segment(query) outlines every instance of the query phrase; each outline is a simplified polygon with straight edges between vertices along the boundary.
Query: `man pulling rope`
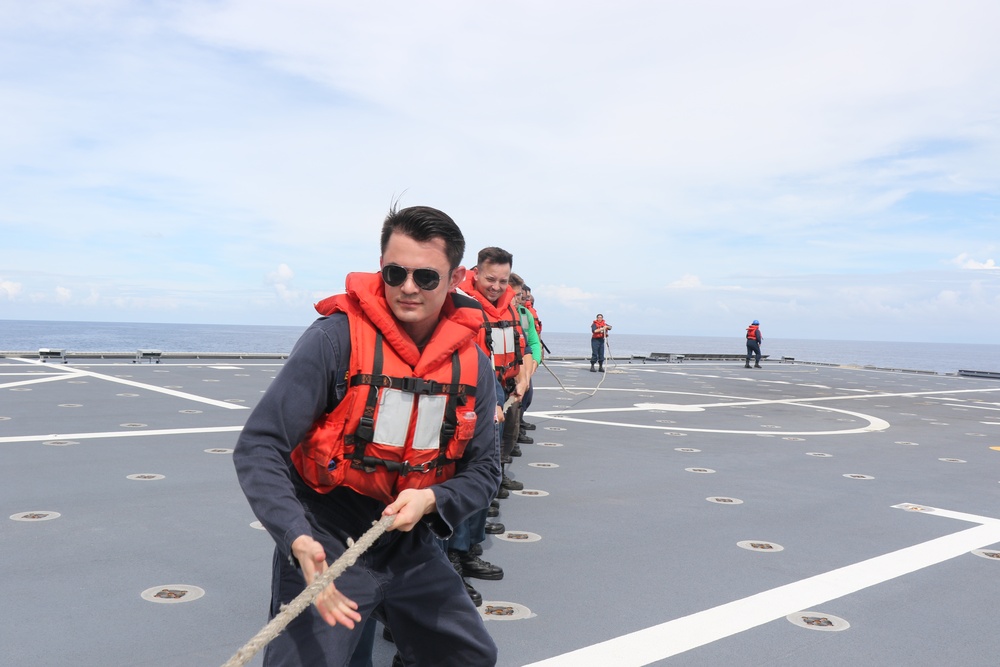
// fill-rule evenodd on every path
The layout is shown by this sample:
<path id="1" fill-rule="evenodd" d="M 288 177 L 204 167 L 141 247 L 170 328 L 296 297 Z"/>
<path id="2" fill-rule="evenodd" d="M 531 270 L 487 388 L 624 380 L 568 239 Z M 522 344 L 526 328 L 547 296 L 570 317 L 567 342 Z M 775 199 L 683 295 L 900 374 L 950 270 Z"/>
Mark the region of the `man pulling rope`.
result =
<path id="1" fill-rule="evenodd" d="M 293 600 L 282 608 L 281 612 L 276 616 L 229 659 L 222 667 L 241 667 L 247 664 L 256 654 L 281 633 L 289 623 L 313 603 L 320 593 L 358 559 L 385 531 L 391 527 L 395 517 L 388 515 L 377 522 L 356 542 Z"/>

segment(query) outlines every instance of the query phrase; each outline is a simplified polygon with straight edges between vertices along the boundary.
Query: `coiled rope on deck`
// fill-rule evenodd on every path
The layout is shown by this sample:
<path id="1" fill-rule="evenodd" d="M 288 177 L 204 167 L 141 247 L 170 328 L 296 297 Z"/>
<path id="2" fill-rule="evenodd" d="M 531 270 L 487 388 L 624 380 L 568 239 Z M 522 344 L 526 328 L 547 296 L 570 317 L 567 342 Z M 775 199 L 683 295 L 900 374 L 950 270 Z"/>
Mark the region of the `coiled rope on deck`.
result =
<path id="1" fill-rule="evenodd" d="M 253 637 L 228 660 L 222 667 L 243 667 L 262 649 L 271 641 L 276 638 L 285 627 L 314 601 L 324 589 L 357 560 L 393 523 L 395 516 L 387 516 L 373 523 L 372 527 L 354 543 L 320 575 L 296 597 L 290 602 Z"/>

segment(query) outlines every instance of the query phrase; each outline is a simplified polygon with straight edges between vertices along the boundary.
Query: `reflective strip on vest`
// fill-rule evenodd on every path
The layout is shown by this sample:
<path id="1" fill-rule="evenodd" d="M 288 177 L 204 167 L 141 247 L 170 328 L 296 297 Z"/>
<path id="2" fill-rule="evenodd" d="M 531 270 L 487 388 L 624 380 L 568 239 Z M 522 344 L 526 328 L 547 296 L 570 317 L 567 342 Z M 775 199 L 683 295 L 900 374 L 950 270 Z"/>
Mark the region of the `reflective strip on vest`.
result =
<path id="1" fill-rule="evenodd" d="M 515 328 L 511 326 L 500 328 L 495 328 L 492 330 L 493 334 L 491 337 L 492 341 L 492 351 L 494 356 L 500 355 L 513 354 L 515 351 Z M 503 334 L 500 336 L 496 335 L 497 331 Z"/>
<path id="2" fill-rule="evenodd" d="M 373 442 L 389 446 L 403 448 L 409 431 L 414 405 L 414 398 L 417 398 L 417 419 L 411 448 L 421 450 L 437 450 L 440 446 L 440 433 L 447 401 L 447 395 L 416 395 L 393 388 L 382 388 L 380 392 L 378 410 L 376 415 Z"/>

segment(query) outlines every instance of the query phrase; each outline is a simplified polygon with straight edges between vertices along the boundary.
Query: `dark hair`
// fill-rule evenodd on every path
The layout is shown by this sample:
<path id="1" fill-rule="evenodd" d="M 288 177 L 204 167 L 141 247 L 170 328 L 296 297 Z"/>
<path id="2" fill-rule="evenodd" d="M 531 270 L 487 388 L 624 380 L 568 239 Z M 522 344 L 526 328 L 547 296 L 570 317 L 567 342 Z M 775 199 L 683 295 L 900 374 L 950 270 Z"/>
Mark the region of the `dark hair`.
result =
<path id="1" fill-rule="evenodd" d="M 451 271 L 461 264 L 465 249 L 465 239 L 459 227 L 446 213 L 430 207 L 422 206 L 408 207 L 398 211 L 394 203 L 384 221 L 381 233 L 381 253 L 385 253 L 390 237 L 393 233 L 400 233 L 420 242 L 425 242 L 439 237 L 444 241 L 446 254 Z"/>
<path id="2" fill-rule="evenodd" d="M 512 254 L 501 248 L 497 247 L 488 247 L 483 249 L 478 253 L 477 266 L 482 267 L 484 263 L 489 263 L 501 265 L 513 265 L 513 258 Z"/>
<path id="3" fill-rule="evenodd" d="M 524 281 L 519 275 L 515 273 L 511 273 L 509 277 L 509 285 L 513 287 L 523 287 Z"/>

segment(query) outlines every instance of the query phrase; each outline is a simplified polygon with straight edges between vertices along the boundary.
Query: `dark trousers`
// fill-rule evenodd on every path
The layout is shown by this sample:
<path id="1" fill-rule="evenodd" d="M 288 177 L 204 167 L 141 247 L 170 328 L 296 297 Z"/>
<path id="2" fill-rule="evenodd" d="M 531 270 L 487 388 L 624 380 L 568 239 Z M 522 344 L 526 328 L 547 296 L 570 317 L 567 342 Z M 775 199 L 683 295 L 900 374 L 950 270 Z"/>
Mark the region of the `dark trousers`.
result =
<path id="1" fill-rule="evenodd" d="M 488 508 L 484 508 L 475 512 L 455 526 L 453 534 L 445 543 L 447 550 L 453 550 L 463 552 L 468 552 L 472 544 L 476 544 L 485 541 L 485 526 L 487 522 L 487 514 Z"/>
<path id="2" fill-rule="evenodd" d="M 602 366 L 605 360 L 604 343 L 604 338 L 591 338 L 592 349 L 591 364 L 597 363 L 599 362 Z"/>
<path id="3" fill-rule="evenodd" d="M 510 456 L 519 434 L 520 428 L 520 401 L 516 401 L 506 410 L 501 435 L 501 460 Z"/>
<path id="4" fill-rule="evenodd" d="M 754 339 L 747 339 L 747 349 L 746 362 L 749 364 L 751 356 L 755 355 L 755 364 L 759 364 L 761 357 L 761 352 L 759 343 Z"/>
<path id="5" fill-rule="evenodd" d="M 378 606 L 378 618 L 389 627 L 404 663 L 409 667 L 492 667 L 496 664 L 497 648 L 456 571 L 435 539 L 426 528 L 418 525 L 412 532 L 394 534 L 391 541 L 381 540 L 364 554 L 335 581 L 336 587 L 359 605 L 362 621 L 354 630 L 326 624 L 312 605 L 289 624 L 287 628 L 265 648 L 264 667 L 346 667 L 362 635 L 362 627 Z M 273 565 L 271 617 L 304 589 L 305 583 L 300 570 L 276 549 Z M 346 548 L 314 526 L 314 537 L 323 544 L 329 562 L 335 560 Z"/>
<path id="6" fill-rule="evenodd" d="M 374 617 L 370 617 L 363 625 L 360 629 L 361 634 L 350 661 L 347 667 L 373 667 L 373 654 L 377 623 Z M 357 627 L 355 631 L 359 631 Z"/>

